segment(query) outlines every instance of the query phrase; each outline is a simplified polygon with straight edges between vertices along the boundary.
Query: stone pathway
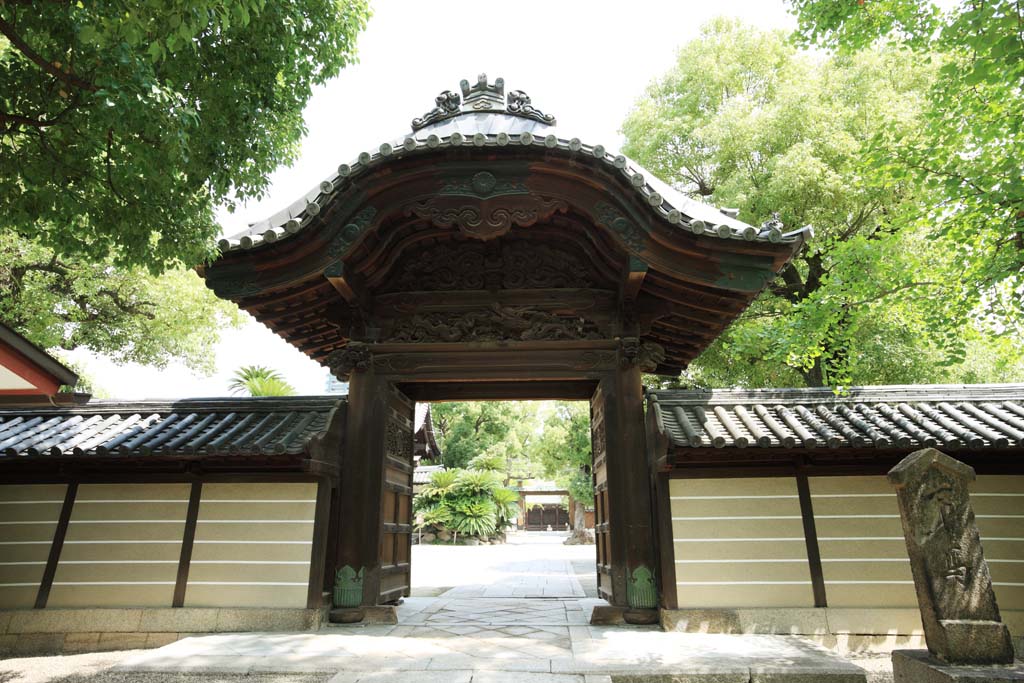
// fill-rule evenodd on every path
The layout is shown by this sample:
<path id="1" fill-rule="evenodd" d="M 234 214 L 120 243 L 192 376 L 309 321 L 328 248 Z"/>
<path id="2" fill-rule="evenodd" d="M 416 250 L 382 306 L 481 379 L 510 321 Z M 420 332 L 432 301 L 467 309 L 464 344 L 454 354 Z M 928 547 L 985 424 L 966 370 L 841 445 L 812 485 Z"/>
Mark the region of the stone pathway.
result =
<path id="1" fill-rule="evenodd" d="M 398 608 L 399 626 L 328 625 L 318 633 L 221 634 L 190 637 L 156 650 L 141 652 L 121 662 L 113 671 L 135 674 L 201 672 L 222 674 L 332 673 L 331 683 L 514 683 L 597 683 L 654 681 L 736 683 L 789 680 L 822 683 L 864 683 L 865 671 L 797 637 L 663 633 L 655 626 L 591 626 L 588 621 L 593 607 L 604 602 L 585 594 L 576 572 L 593 559 L 593 547 L 563 546 L 546 536 L 518 538 L 506 546 L 457 547 L 427 546 L 414 548 L 414 586 L 443 586 L 443 580 L 458 584 L 437 597 L 410 597 Z"/>

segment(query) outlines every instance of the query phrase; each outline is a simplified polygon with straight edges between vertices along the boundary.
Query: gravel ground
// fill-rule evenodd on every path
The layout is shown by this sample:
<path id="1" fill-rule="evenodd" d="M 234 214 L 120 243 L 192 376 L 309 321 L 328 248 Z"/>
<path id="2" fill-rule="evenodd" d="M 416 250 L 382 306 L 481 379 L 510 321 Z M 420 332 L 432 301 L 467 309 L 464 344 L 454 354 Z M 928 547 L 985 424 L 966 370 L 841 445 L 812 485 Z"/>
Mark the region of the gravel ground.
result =
<path id="1" fill-rule="evenodd" d="M 257 675 L 207 673 L 197 674 L 167 674 L 163 673 L 111 672 L 107 670 L 128 656 L 142 652 L 136 650 L 60 656 L 0 659 L 0 683 L 287 683 L 324 683 L 330 679 L 331 674 L 275 674 Z"/>

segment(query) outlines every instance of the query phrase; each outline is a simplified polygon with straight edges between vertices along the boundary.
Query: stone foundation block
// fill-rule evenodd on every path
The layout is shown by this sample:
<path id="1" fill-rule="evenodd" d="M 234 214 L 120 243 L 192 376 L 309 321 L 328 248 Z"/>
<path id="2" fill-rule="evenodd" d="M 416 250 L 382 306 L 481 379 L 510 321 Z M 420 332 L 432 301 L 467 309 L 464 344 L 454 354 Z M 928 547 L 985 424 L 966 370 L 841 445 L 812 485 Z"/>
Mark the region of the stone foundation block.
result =
<path id="1" fill-rule="evenodd" d="M 963 666 L 950 665 L 940 661 L 925 650 L 897 650 L 892 653 L 894 683 L 993 683 L 1024 682 L 1024 664 L 1018 661 L 1015 665 L 1002 666 L 998 665 L 984 666 L 973 665 Z"/>
<path id="2" fill-rule="evenodd" d="M 63 649 L 65 634 L 61 633 L 24 633 L 18 635 L 10 654 L 27 656 L 57 654 L 61 653 Z"/>
<path id="3" fill-rule="evenodd" d="M 142 610 L 140 621 L 139 631 L 146 632 L 212 632 L 217 630 L 218 615 L 221 610 L 217 608 L 158 608 Z"/>
<path id="4" fill-rule="evenodd" d="M 129 650 L 140 649 L 145 649 L 147 640 L 148 634 L 144 633 L 101 633 L 97 647 L 97 651 Z"/>
<path id="5" fill-rule="evenodd" d="M 661 623 L 664 631 L 695 633 L 816 635 L 830 634 L 825 610 L 819 609 L 758 608 L 742 609 L 723 609 L 686 609 L 661 611 Z"/>
<path id="6" fill-rule="evenodd" d="M 101 634 L 97 632 L 77 632 L 65 634 L 63 645 L 63 651 L 68 653 L 93 651 L 98 649 Z"/>
<path id="7" fill-rule="evenodd" d="M 134 632 L 139 631 L 142 609 L 109 609 L 105 608 L 87 609 L 65 609 L 56 608 L 35 610 L 16 610 L 9 612 L 10 620 L 7 633 L 59 633 L 82 632 L 94 633 L 107 632 Z"/>
<path id="8" fill-rule="evenodd" d="M 149 633 L 147 634 L 145 647 L 149 649 L 162 647 L 171 643 L 175 642 L 181 638 L 181 634 L 172 632 L 170 633 Z"/>
<path id="9" fill-rule="evenodd" d="M 320 610 L 300 609 L 284 609 L 262 608 L 240 609 L 220 608 L 218 612 L 217 622 L 215 630 L 221 632 L 268 631 L 305 631 L 314 630 L 319 627 Z"/>

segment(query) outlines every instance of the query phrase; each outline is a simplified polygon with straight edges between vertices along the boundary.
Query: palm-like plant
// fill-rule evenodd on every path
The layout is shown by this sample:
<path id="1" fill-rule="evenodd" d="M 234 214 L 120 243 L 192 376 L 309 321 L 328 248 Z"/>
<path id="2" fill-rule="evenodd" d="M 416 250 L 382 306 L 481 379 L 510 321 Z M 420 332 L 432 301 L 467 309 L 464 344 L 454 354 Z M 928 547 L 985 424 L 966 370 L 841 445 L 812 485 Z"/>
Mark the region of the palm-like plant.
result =
<path id="1" fill-rule="evenodd" d="M 247 393 L 251 396 L 287 396 L 296 394 L 295 390 L 278 371 L 264 366 L 254 365 L 240 367 L 233 376 L 229 386 L 230 393 L 239 394 Z"/>
<path id="2" fill-rule="evenodd" d="M 498 488 L 492 492 L 491 497 L 496 507 L 497 529 L 502 530 L 507 526 L 516 518 L 518 511 L 518 503 L 520 496 L 518 492 L 507 488 Z"/>

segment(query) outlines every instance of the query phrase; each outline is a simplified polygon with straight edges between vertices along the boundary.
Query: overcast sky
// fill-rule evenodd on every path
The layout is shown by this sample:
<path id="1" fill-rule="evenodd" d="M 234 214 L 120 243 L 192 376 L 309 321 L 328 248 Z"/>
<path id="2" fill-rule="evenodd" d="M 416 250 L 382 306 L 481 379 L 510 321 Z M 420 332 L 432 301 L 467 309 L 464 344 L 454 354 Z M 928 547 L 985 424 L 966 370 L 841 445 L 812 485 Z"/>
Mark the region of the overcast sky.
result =
<path id="1" fill-rule="evenodd" d="M 737 16 L 761 28 L 795 28 L 795 21 L 781 0 L 678 0 L 614 2 L 603 0 L 519 0 L 515 3 L 471 0 L 377 0 L 367 29 L 359 38 L 360 63 L 344 70 L 338 77 L 316 91 L 304 114 L 308 133 L 295 166 L 275 171 L 267 198 L 241 207 L 235 214 L 220 213 L 224 234 L 234 234 L 282 209 L 360 153 L 408 132 L 411 119 L 432 109 L 435 96 L 444 89 L 457 90 L 460 79 L 474 81 L 478 72 L 505 79 L 506 90 L 523 89 L 541 111 L 557 116 L 560 132 L 612 149 L 621 145 L 619 126 L 647 84 L 670 68 L 678 47 L 696 36 L 701 24 L 718 15 Z M 217 349 L 217 374 L 200 377 L 177 365 L 162 371 L 138 366 L 118 366 L 80 351 L 71 354 L 109 395 L 119 398 L 166 398 L 225 395 L 229 376 L 242 364 L 262 364 L 280 369 L 301 394 L 322 393 L 328 372 L 252 319 L 243 329 L 226 331 Z"/>

